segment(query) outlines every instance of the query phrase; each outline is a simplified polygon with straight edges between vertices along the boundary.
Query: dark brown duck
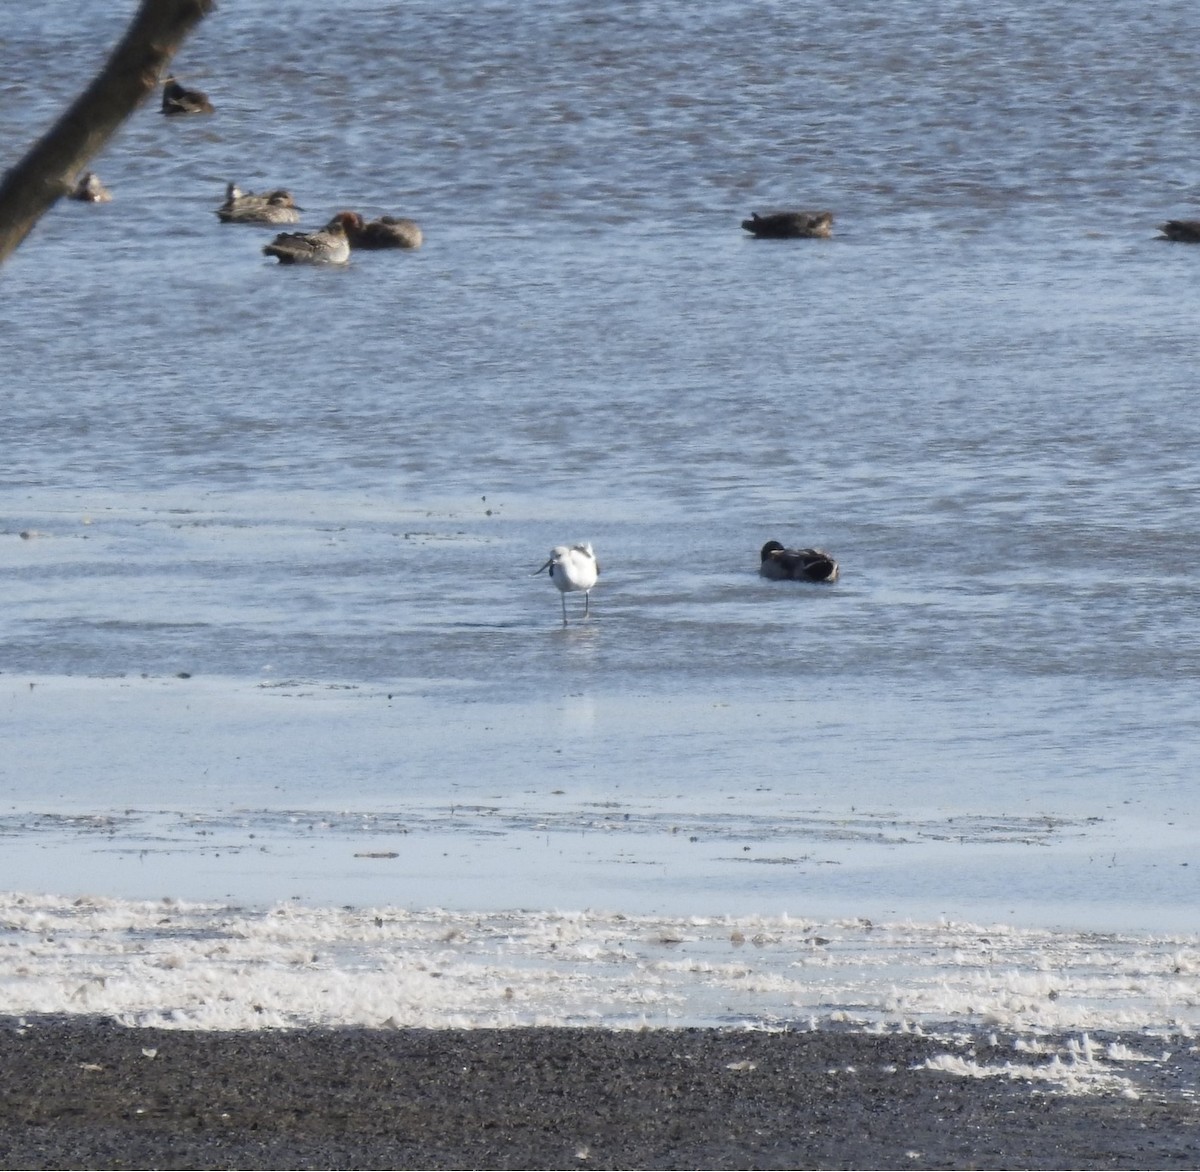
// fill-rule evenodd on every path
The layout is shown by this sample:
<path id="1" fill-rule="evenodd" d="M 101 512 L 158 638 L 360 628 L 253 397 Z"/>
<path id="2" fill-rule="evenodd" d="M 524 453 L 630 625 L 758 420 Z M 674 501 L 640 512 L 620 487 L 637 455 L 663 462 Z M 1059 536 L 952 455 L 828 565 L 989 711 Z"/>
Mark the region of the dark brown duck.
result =
<path id="1" fill-rule="evenodd" d="M 825 551 L 813 548 L 787 549 L 779 541 L 771 540 L 762 547 L 759 572 L 763 577 L 775 580 L 790 580 L 820 582 L 835 582 L 839 574 L 839 566 L 835 559 Z"/>
<path id="2" fill-rule="evenodd" d="M 751 219 L 742 221 L 742 227 L 757 238 L 827 238 L 832 236 L 833 211 L 783 211 L 764 214 L 752 213 Z"/>

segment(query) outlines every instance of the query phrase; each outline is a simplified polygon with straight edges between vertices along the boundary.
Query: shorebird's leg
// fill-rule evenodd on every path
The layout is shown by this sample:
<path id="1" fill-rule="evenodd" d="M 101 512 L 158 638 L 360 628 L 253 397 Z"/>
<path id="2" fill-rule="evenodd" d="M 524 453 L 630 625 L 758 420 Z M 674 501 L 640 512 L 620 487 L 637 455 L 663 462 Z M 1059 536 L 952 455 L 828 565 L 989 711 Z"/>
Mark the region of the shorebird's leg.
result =
<path id="1" fill-rule="evenodd" d="M 589 616 L 590 610 L 590 591 L 585 591 L 585 617 Z"/>
<path id="2" fill-rule="evenodd" d="M 565 598 L 565 593 L 561 593 L 560 598 L 562 605 L 562 611 L 563 625 L 566 626 L 568 622 Z"/>

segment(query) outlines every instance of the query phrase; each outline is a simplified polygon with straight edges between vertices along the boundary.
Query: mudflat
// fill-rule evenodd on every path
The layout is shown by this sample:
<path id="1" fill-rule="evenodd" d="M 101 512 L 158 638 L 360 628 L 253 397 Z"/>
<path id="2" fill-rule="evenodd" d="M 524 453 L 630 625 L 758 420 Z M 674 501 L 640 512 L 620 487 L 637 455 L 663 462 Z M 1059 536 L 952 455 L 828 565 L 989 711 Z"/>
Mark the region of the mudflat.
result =
<path id="1" fill-rule="evenodd" d="M 74 1017 L 9 1019 L 0 1023 L 0 1168 L 954 1168 L 1194 1168 L 1200 1166 L 1200 1107 L 1193 1098 L 1198 1058 L 1190 1045 L 1136 1064 L 1137 1084 L 1126 1077 L 1071 1095 L 1039 1077 L 969 1077 L 935 1068 L 950 1050 L 982 1069 L 998 1070 L 1013 1059 L 1012 1047 L 991 1036 L 946 1038 L 830 1029 L 775 1033 L 710 1029 L 621 1031 L 568 1028 L 404 1030 L 329 1029 L 230 1032 L 129 1029 L 107 1020 Z"/>

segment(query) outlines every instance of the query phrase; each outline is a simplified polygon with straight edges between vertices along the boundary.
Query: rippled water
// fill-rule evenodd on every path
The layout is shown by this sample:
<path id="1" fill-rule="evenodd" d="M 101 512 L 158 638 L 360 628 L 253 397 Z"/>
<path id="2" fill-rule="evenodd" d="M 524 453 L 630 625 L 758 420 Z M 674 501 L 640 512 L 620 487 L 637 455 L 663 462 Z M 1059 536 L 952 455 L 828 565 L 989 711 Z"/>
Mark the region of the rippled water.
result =
<path id="1" fill-rule="evenodd" d="M 490 4 L 457 13 L 424 3 L 276 4 L 224 4 L 182 50 L 175 71 L 212 95 L 217 115 L 180 121 L 143 108 L 95 164 L 115 202 L 56 207 L 0 277 L 4 674 L 9 887 L 89 886 L 124 894 L 355 897 L 473 906 L 593 904 L 680 912 L 825 908 L 849 914 L 989 913 L 1041 923 L 1195 926 L 1198 635 L 1194 300 L 1200 249 L 1154 242 L 1157 222 L 1196 213 L 1193 14 L 1181 4 L 899 4 L 861 13 L 808 4 Z M 79 89 L 135 6 L 0 10 L 0 138 L 14 157 Z M 413 216 L 427 239 L 414 255 L 362 254 L 344 271 L 282 271 L 259 252 L 270 231 L 219 224 L 212 213 L 230 179 L 251 190 L 288 186 L 314 226 L 342 207 Z M 557 592 L 529 576 L 557 541 L 591 539 L 604 566 L 590 621 L 561 626 Z M 844 578 L 829 590 L 760 581 L 756 550 L 770 537 L 832 549 Z M 744 215 L 775 206 L 833 207 L 838 218 L 830 241 L 757 242 L 738 227 Z M 423 857 L 366 865 L 344 811 L 417 822 Z M 106 817 L 136 807 L 118 845 L 146 860 L 163 834 L 165 868 L 132 872 L 59 815 Z M 199 814 L 262 837 L 198 855 L 162 827 Z M 311 866 L 285 819 L 317 810 L 340 844 Z M 899 823 L 896 841 L 830 834 L 826 821 Z M 463 828 L 452 812 L 464 804 L 498 811 Z M 246 861 L 270 842 L 269 875 Z"/>

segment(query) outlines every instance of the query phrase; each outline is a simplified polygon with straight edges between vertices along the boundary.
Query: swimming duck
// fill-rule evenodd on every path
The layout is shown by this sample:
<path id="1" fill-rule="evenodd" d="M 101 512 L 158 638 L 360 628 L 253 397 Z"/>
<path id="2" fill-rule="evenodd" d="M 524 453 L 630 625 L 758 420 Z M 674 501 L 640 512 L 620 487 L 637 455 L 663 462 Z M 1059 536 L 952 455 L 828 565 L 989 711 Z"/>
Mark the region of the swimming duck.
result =
<path id="1" fill-rule="evenodd" d="M 1200 243 L 1200 220 L 1171 220 L 1159 226 L 1159 230 L 1162 234 L 1159 238 L 1178 242 L 1193 243 Z"/>
<path id="2" fill-rule="evenodd" d="M 339 213 L 321 230 L 311 233 L 282 233 L 262 249 L 266 256 L 275 256 L 282 264 L 305 263 L 332 264 L 344 264 L 349 260 L 350 246 L 346 232 L 345 213 Z"/>
<path id="3" fill-rule="evenodd" d="M 742 221 L 742 228 L 750 232 L 757 238 L 827 238 L 832 235 L 833 211 L 789 211 L 769 213 L 761 216 L 757 213 L 752 213 L 752 219 Z"/>
<path id="4" fill-rule="evenodd" d="M 89 171 L 83 174 L 79 179 L 74 189 L 69 193 L 68 198 L 79 201 L 99 203 L 111 201 L 112 197 L 110 192 L 105 188 L 95 173 Z"/>
<path id="5" fill-rule="evenodd" d="M 201 91 L 185 89 L 172 77 L 167 77 L 164 81 L 162 104 L 162 114 L 167 115 L 202 114 L 214 112 L 214 108 L 207 95 Z"/>
<path id="6" fill-rule="evenodd" d="M 764 577 L 775 580 L 794 580 L 820 582 L 834 582 L 839 576 L 839 565 L 826 551 L 810 548 L 787 550 L 779 541 L 771 540 L 762 547 L 759 572 Z"/>
<path id="7" fill-rule="evenodd" d="M 271 224 L 294 223 L 299 221 L 301 209 L 297 207 L 290 192 L 280 189 L 266 193 L 242 192 L 234 183 L 228 183 L 225 203 L 215 211 L 221 222 Z"/>
<path id="8" fill-rule="evenodd" d="M 353 249 L 386 249 L 397 248 L 414 249 L 420 247 L 424 238 L 420 227 L 411 219 L 383 216 L 367 223 L 359 213 L 347 212 L 343 216 L 348 217 L 346 228 Z"/>
<path id="9" fill-rule="evenodd" d="M 552 549 L 550 557 L 532 576 L 537 576 L 548 569 L 551 579 L 560 592 L 564 626 L 567 621 L 565 593 L 583 590 L 585 596 L 585 618 L 590 612 L 590 591 L 595 585 L 600 571 L 600 567 L 590 543 L 580 543 L 570 546 L 557 546 Z"/>

